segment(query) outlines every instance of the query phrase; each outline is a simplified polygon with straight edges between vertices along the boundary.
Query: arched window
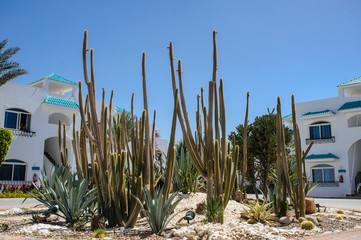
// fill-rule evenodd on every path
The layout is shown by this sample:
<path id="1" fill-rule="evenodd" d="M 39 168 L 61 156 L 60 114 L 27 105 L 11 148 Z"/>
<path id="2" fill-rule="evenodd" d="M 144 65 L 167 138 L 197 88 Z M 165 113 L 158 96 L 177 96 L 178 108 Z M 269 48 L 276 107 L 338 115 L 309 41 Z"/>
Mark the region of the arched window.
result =
<path id="1" fill-rule="evenodd" d="M 25 131 L 30 131 L 30 125 L 31 117 L 30 113 L 21 109 L 14 108 L 10 108 L 10 109 L 5 110 L 5 118 L 4 127 L 10 129 L 15 129 Z"/>
<path id="2" fill-rule="evenodd" d="M 348 119 L 348 127 L 357 127 L 361 126 L 361 114 L 357 114 L 359 115 L 356 115 Z"/>
<path id="3" fill-rule="evenodd" d="M 59 120 L 61 120 L 61 122 L 66 124 L 68 126 L 70 125 L 70 121 L 68 117 L 65 115 L 61 113 L 54 113 L 49 116 L 49 121 L 47 121 L 51 124 L 55 124 L 57 125 L 59 124 Z"/>
<path id="4" fill-rule="evenodd" d="M 0 180 L 17 181 L 24 181 L 25 179 L 26 167 L 26 163 L 22 161 L 13 159 L 9 159 L 4 162 L 3 163 L 0 167 Z"/>
<path id="5" fill-rule="evenodd" d="M 324 183 L 334 183 L 335 181 L 335 174 L 334 167 L 330 165 L 325 164 L 321 164 L 313 167 L 312 168 L 312 176 L 313 182 Z"/>
<path id="6" fill-rule="evenodd" d="M 331 124 L 328 122 L 317 122 L 312 124 L 311 124 L 309 128 L 310 132 L 310 139 L 325 139 L 330 138 L 332 137 L 331 130 Z"/>

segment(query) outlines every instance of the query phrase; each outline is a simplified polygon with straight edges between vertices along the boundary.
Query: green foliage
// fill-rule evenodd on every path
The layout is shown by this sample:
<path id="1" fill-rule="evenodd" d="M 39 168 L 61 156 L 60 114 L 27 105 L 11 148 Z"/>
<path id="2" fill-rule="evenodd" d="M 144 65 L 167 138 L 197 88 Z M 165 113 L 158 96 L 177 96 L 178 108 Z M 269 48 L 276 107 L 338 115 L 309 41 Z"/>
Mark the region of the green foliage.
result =
<path id="1" fill-rule="evenodd" d="M 339 220 L 344 220 L 342 216 L 337 215 L 337 216 L 334 217 L 334 219 Z"/>
<path id="2" fill-rule="evenodd" d="M 222 201 L 221 199 L 216 199 L 215 197 L 211 197 L 213 198 L 208 199 L 206 204 L 206 208 L 205 212 L 207 219 L 208 222 L 216 223 L 220 223 L 222 220 L 224 211 Z"/>
<path id="3" fill-rule="evenodd" d="M 269 112 L 269 113 L 255 118 L 253 123 L 249 124 L 247 129 L 248 135 L 247 153 L 248 151 L 247 162 L 248 168 L 246 178 L 253 186 L 257 180 L 260 180 L 262 185 L 262 191 L 267 194 L 267 186 L 269 182 L 270 174 L 274 169 L 274 167 L 277 157 L 276 125 L 276 114 Z M 243 124 L 241 124 L 236 127 L 236 131 L 229 134 L 228 139 L 232 140 L 234 135 L 236 140 L 236 144 L 240 147 L 240 156 L 243 156 L 243 137 L 244 131 Z M 285 126 L 284 128 L 286 145 L 291 144 L 292 135 L 291 130 Z M 240 159 L 239 170 L 242 163 L 243 159 Z"/>
<path id="4" fill-rule="evenodd" d="M 40 223 L 39 218 L 37 214 L 32 214 L 32 218 L 31 219 L 33 223 L 39 223 L 39 221 Z"/>
<path id="5" fill-rule="evenodd" d="M 18 67 L 20 67 L 19 63 L 12 61 L 8 60 L 21 48 L 17 47 L 5 49 L 8 43 L 8 40 L 3 40 L 0 44 L 0 87 L 8 81 L 20 75 L 28 73 L 26 72 L 27 71 Z"/>
<path id="6" fill-rule="evenodd" d="M 113 116 L 113 118 L 112 131 L 114 135 L 121 135 L 123 132 L 123 123 L 125 117 L 125 126 L 124 130 L 127 134 L 128 139 L 131 139 L 132 125 L 132 115 L 124 110 L 125 112 L 125 114 L 118 114 L 116 118 L 116 116 Z M 134 121 L 136 120 L 134 116 L 133 122 Z M 117 119 L 118 117 L 119 119 L 119 120 Z M 119 125 L 119 129 L 118 127 Z"/>
<path id="7" fill-rule="evenodd" d="M 344 210 L 340 209 L 336 210 L 336 213 L 339 214 L 344 214 L 345 213 Z"/>
<path id="8" fill-rule="evenodd" d="M 171 217 L 170 216 L 178 204 L 182 200 L 179 199 L 172 203 L 178 193 L 173 193 L 167 200 L 163 194 L 163 188 L 157 188 L 153 199 L 148 189 L 144 188 L 143 193 L 144 191 L 146 208 L 142 204 L 139 198 L 133 195 L 133 197 L 137 200 L 138 204 L 142 205 L 142 210 L 144 213 L 153 232 L 153 233 L 160 234 L 166 228 L 168 224 L 179 212 L 175 214 Z"/>
<path id="9" fill-rule="evenodd" d="M 197 188 L 197 180 L 200 174 L 197 169 L 194 165 L 192 160 L 183 142 L 181 140 L 176 146 L 176 151 L 175 172 L 175 176 L 173 179 L 173 186 L 176 191 L 180 191 L 185 194 L 192 192 L 196 192 Z"/>
<path id="10" fill-rule="evenodd" d="M 30 198 L 34 197 L 30 194 L 30 192 L 35 193 L 36 191 L 37 190 L 32 190 L 29 192 L 24 193 L 23 191 L 18 191 L 12 192 L 9 190 L 5 190 L 0 194 L 0 198 Z"/>
<path id="11" fill-rule="evenodd" d="M 311 221 L 304 221 L 301 223 L 301 227 L 302 229 L 311 230 L 314 228 L 314 223 Z"/>
<path id="12" fill-rule="evenodd" d="M 1 223 L 0 226 L 1 229 L 2 227 L 3 231 L 7 231 L 9 228 L 8 224 L 6 223 Z"/>
<path id="13" fill-rule="evenodd" d="M 36 193 L 30 193 L 35 199 L 49 207 L 55 205 L 59 205 L 59 211 L 63 214 L 58 216 L 65 218 L 66 222 L 74 223 L 80 220 L 81 218 L 86 217 L 88 212 L 95 202 L 97 197 L 95 189 L 88 190 L 89 184 L 89 179 L 78 179 L 78 174 L 72 173 L 69 168 L 61 167 L 55 167 L 49 176 L 42 172 L 42 179 L 39 179 L 42 187 L 41 191 L 36 185 Z"/>
<path id="14" fill-rule="evenodd" d="M 0 129 L 0 167 L 5 160 L 5 158 L 9 150 L 12 140 L 12 134 L 11 130 L 5 129 Z"/>
<path id="15" fill-rule="evenodd" d="M 99 238 L 103 238 L 109 235 L 109 233 L 108 233 L 103 229 L 97 229 L 97 231 L 96 229 L 92 235 L 92 237 Z"/>
<path id="16" fill-rule="evenodd" d="M 250 205 L 245 205 L 249 208 L 248 209 L 244 209 L 243 214 L 247 219 L 248 217 L 248 223 L 258 223 L 256 222 L 262 223 L 266 223 L 270 225 L 271 225 L 272 221 L 271 220 L 270 221 L 272 208 L 270 208 L 270 205 L 273 203 L 265 203 L 265 202 L 261 205 L 260 206 L 259 201 L 257 201 L 254 206 Z"/>

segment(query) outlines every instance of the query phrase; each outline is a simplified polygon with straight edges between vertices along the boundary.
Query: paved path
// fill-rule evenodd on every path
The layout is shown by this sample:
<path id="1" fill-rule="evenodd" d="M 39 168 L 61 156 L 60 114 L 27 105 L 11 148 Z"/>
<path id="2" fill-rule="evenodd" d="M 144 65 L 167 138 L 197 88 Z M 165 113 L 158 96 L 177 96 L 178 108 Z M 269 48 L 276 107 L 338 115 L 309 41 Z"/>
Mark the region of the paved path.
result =
<path id="1" fill-rule="evenodd" d="M 340 232 L 329 234 L 324 234 L 316 236 L 302 238 L 302 240 L 343 240 L 360 240 L 361 238 L 361 229 L 359 228 L 357 229 L 350 230 L 346 232 Z"/>
<path id="2" fill-rule="evenodd" d="M 28 198 L 23 204 L 24 198 L 0 198 L 0 210 L 5 210 L 16 207 L 32 207 L 39 204 L 41 203 L 32 198 Z"/>

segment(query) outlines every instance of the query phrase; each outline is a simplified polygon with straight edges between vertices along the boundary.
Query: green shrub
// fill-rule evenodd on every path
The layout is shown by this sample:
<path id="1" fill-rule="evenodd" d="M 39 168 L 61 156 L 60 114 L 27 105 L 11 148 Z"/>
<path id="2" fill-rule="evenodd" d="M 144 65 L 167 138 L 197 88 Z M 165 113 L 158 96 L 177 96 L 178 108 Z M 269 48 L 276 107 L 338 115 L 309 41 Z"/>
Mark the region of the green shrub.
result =
<path id="1" fill-rule="evenodd" d="M 145 202 L 147 208 L 145 209 L 140 200 L 140 199 L 133 195 L 133 196 L 142 207 L 142 211 L 143 211 L 153 232 L 157 234 L 161 233 L 166 228 L 168 224 L 178 213 L 174 214 L 171 218 L 170 216 L 180 201 L 181 199 L 176 200 L 172 205 L 172 202 L 175 198 L 179 192 L 174 193 L 166 200 L 163 195 L 163 188 L 158 188 L 153 199 L 148 189 L 144 188 Z"/>
<path id="2" fill-rule="evenodd" d="M 42 203 L 50 207 L 55 205 L 59 205 L 59 211 L 64 215 L 57 215 L 64 218 L 67 222 L 74 223 L 78 222 L 81 218 L 86 217 L 89 211 L 94 205 L 97 199 L 96 190 L 95 188 L 88 190 L 90 180 L 86 179 L 81 179 L 77 173 L 72 173 L 68 167 L 56 166 L 48 177 L 43 171 L 42 175 L 42 179 L 39 179 L 42 187 L 41 191 L 36 185 L 36 192 L 29 192 L 29 194 Z"/>
<path id="3" fill-rule="evenodd" d="M 338 214 L 344 214 L 345 213 L 344 210 L 340 209 L 339 209 L 335 212 Z"/>
<path id="4" fill-rule="evenodd" d="M 339 216 L 335 216 L 334 219 L 339 220 L 344 220 L 343 217 L 338 215 Z"/>
<path id="5" fill-rule="evenodd" d="M 96 229 L 92 235 L 92 237 L 99 238 L 103 238 L 109 235 L 104 229 L 97 229 L 97 231 Z"/>
<path id="6" fill-rule="evenodd" d="M 309 221 L 304 221 L 301 223 L 301 227 L 302 229 L 311 230 L 315 227 L 314 226 L 313 222 Z"/>
<path id="7" fill-rule="evenodd" d="M 11 130 L 5 129 L 0 129 L 0 167 L 5 160 L 5 158 L 9 150 L 12 140 L 12 134 Z"/>

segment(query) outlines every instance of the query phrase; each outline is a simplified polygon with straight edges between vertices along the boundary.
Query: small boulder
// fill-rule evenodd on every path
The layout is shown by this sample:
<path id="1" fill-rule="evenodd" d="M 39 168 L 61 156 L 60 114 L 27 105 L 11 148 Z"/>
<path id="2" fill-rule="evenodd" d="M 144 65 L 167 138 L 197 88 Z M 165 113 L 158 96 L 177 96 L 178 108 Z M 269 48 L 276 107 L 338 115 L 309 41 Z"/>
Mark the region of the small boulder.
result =
<path id="1" fill-rule="evenodd" d="M 242 202 L 242 192 L 238 189 L 237 189 L 234 195 L 234 200 L 238 202 Z"/>
<path id="2" fill-rule="evenodd" d="M 295 219 L 293 219 L 294 224 L 295 223 L 299 223 L 299 220 Z"/>
<path id="3" fill-rule="evenodd" d="M 317 217 L 317 220 L 319 223 L 323 221 L 324 220 L 320 217 Z"/>
<path id="4" fill-rule="evenodd" d="M 93 231 L 97 229 L 105 229 L 106 227 L 104 216 L 100 214 L 94 214 L 91 218 L 91 230 Z"/>
<path id="5" fill-rule="evenodd" d="M 299 217 L 298 219 L 299 223 L 303 223 L 302 222 L 307 220 L 307 219 L 303 217 Z"/>
<path id="6" fill-rule="evenodd" d="M 313 198 L 305 198 L 306 206 L 306 214 L 312 214 L 317 212 L 317 208 L 315 202 Z"/>
<path id="7" fill-rule="evenodd" d="M 285 217 L 281 217 L 279 220 L 280 223 L 285 225 L 289 225 L 291 222 L 291 220 L 289 218 Z"/>
<path id="8" fill-rule="evenodd" d="M 319 223 L 316 217 L 311 216 L 307 216 L 306 218 L 307 220 L 312 222 L 316 225 L 320 224 Z"/>

